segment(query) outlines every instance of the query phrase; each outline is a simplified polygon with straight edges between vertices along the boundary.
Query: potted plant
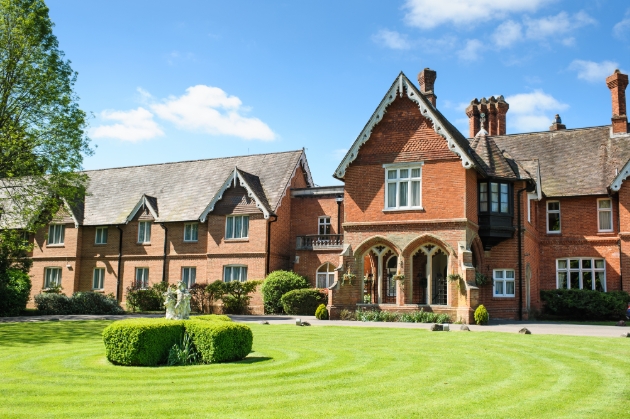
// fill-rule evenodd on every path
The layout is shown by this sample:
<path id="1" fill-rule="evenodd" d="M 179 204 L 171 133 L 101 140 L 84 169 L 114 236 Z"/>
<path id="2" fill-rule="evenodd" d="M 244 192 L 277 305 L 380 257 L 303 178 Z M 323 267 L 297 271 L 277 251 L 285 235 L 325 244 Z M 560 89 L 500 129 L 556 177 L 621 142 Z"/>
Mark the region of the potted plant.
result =
<path id="1" fill-rule="evenodd" d="M 481 286 L 486 285 L 489 281 L 488 282 L 488 277 L 484 274 L 480 272 L 476 271 L 475 274 L 475 282 L 477 286 Z"/>
<path id="2" fill-rule="evenodd" d="M 342 286 L 343 284 L 344 286 L 347 280 L 348 282 L 349 283 L 347 284 L 352 285 L 352 280 L 356 279 L 356 275 L 353 273 L 352 273 L 351 269 L 348 269 L 346 273 L 343 276 Z"/>

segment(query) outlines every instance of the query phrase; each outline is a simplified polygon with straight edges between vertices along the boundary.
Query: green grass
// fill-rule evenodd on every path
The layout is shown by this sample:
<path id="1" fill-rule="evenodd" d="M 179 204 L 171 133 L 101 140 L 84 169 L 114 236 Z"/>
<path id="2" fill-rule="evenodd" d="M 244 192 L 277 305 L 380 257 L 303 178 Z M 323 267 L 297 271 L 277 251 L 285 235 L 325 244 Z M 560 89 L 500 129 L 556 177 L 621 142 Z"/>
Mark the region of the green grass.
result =
<path id="1" fill-rule="evenodd" d="M 124 417 L 331 418 L 335 417 L 378 418 L 630 418 L 630 339 L 511 334 L 484 332 L 461 332 L 439 333 L 413 329 L 333 327 L 303 327 L 253 324 L 255 352 L 243 361 L 226 364 L 153 368 L 112 366 L 105 358 L 100 333 L 109 321 L 0 324 L 0 417 Z"/>

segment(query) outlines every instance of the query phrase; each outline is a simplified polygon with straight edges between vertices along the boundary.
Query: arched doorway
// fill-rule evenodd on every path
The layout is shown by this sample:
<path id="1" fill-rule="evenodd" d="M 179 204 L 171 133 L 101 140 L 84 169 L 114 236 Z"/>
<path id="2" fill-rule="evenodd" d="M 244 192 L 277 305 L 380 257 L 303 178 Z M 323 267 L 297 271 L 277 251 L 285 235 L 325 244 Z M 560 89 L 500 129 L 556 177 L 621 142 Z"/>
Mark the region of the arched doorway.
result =
<path id="1" fill-rule="evenodd" d="M 363 267 L 364 287 L 363 302 L 375 304 L 396 304 L 396 280 L 392 277 L 396 274 L 398 266 L 398 253 L 388 246 L 383 244 L 378 244 L 369 248 L 362 256 Z"/>
<path id="2" fill-rule="evenodd" d="M 448 305 L 448 283 L 447 279 L 448 269 L 448 254 L 440 247 L 433 244 L 425 244 L 419 248 L 412 254 L 411 263 L 412 280 L 411 283 L 411 303 L 423 305 Z"/>
<path id="3" fill-rule="evenodd" d="M 326 263 L 319 267 L 316 273 L 316 288 L 327 288 L 331 286 L 334 282 L 335 278 L 335 274 L 334 267 L 331 263 Z"/>

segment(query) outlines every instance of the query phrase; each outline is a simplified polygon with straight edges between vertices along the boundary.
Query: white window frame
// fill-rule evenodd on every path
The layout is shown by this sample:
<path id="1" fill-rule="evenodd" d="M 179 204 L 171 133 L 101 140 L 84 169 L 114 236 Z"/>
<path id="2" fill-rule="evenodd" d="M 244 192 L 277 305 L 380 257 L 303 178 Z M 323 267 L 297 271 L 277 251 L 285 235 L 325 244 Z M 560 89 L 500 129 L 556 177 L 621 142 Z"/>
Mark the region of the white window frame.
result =
<path id="1" fill-rule="evenodd" d="M 44 270 L 44 288 L 49 288 L 61 286 L 62 280 L 62 267 L 46 267 Z M 58 275 L 53 274 L 54 271 Z"/>
<path id="2" fill-rule="evenodd" d="M 185 223 L 184 226 L 184 242 L 198 242 L 198 223 Z"/>
<path id="3" fill-rule="evenodd" d="M 95 244 L 99 245 L 106 244 L 107 244 L 108 238 L 108 227 L 97 227 L 95 230 Z M 100 238 L 99 235 L 99 231 L 100 233 Z"/>
<path id="4" fill-rule="evenodd" d="M 231 215 L 226 217 L 226 221 L 225 236 L 226 240 L 237 240 L 248 239 L 249 233 L 249 215 Z M 241 217 L 241 229 L 240 234 L 237 238 L 236 233 L 236 219 Z"/>
<path id="5" fill-rule="evenodd" d="M 613 221 L 613 217 L 612 198 L 598 198 L 597 201 L 597 216 L 598 232 L 614 232 Z M 610 219 L 610 223 L 611 229 L 602 229 L 600 222 L 600 214 L 605 212 L 609 213 Z M 610 207 L 605 209 L 600 208 L 600 202 L 605 201 L 610 202 Z"/>
<path id="6" fill-rule="evenodd" d="M 101 290 L 104 288 L 104 284 L 105 268 L 100 267 L 96 267 L 93 271 L 93 278 L 92 289 L 95 290 Z"/>
<path id="7" fill-rule="evenodd" d="M 527 218 L 529 223 L 532 224 L 531 218 L 532 214 L 532 206 L 531 204 L 532 200 L 537 200 L 537 195 L 534 193 L 528 193 L 527 196 Z"/>
<path id="8" fill-rule="evenodd" d="M 53 246 L 57 245 L 59 246 L 64 245 L 65 237 L 65 224 L 50 224 L 49 227 L 48 241 L 47 244 Z"/>
<path id="9" fill-rule="evenodd" d="M 596 257 L 566 257 L 562 258 L 556 259 L 556 288 L 559 289 L 571 289 L 571 273 L 579 273 L 578 276 L 579 289 L 584 289 L 583 278 L 585 272 L 591 272 L 591 290 L 596 290 L 596 273 L 603 273 L 602 287 L 603 292 L 607 292 L 606 277 L 606 261 L 604 258 Z M 567 288 L 562 288 L 560 276 L 562 273 L 566 273 Z M 571 261 L 578 261 L 578 268 L 571 268 Z M 583 261 L 590 261 L 591 268 L 584 267 Z M 603 267 L 596 267 L 596 262 L 600 261 L 602 262 Z M 563 268 L 560 266 L 563 261 L 567 267 Z"/>
<path id="10" fill-rule="evenodd" d="M 327 288 L 331 286 L 335 281 L 335 270 L 334 266 L 330 263 L 326 263 L 318 268 L 315 275 L 316 281 L 316 288 Z M 327 270 L 322 271 L 323 267 Z"/>
<path id="11" fill-rule="evenodd" d="M 553 200 L 549 201 L 546 201 L 545 206 L 546 204 L 546 226 L 547 234 L 560 234 L 562 229 L 561 203 L 557 200 Z M 559 228 L 560 229 L 551 231 L 550 229 L 549 222 L 549 214 L 554 214 L 557 213 L 559 218 Z M 549 204 L 552 203 L 558 203 L 558 210 L 549 210 Z"/>
<path id="12" fill-rule="evenodd" d="M 151 232 L 152 222 L 150 221 L 140 221 L 138 224 L 138 243 L 141 244 L 150 244 L 151 236 Z"/>
<path id="13" fill-rule="evenodd" d="M 384 184 L 384 211 L 423 210 L 422 201 L 422 170 L 423 162 L 414 162 L 416 163 L 402 164 L 383 164 L 385 181 Z M 402 182 L 407 182 L 407 201 L 408 205 L 400 205 L 401 190 L 400 186 Z M 418 201 L 418 205 L 411 205 L 412 201 L 412 182 L 419 182 Z M 389 184 L 395 184 L 396 198 L 396 206 L 389 206 Z M 389 171 L 396 171 L 396 179 L 389 179 Z M 408 176 L 405 178 L 401 178 L 401 170 L 408 170 Z M 412 177 L 413 170 L 419 170 L 419 176 Z"/>
<path id="14" fill-rule="evenodd" d="M 329 216 L 322 216 L 318 217 L 318 235 L 328 235 L 332 234 L 332 230 L 331 217 Z M 326 230 L 326 227 L 328 227 L 329 233 L 321 233 L 322 227 Z"/>
<path id="15" fill-rule="evenodd" d="M 223 271 L 223 281 L 227 283 L 227 282 L 238 281 L 243 282 L 247 281 L 247 273 L 248 269 L 247 265 L 225 265 Z M 238 269 L 238 273 L 237 278 L 234 278 L 234 269 Z M 230 274 L 228 279 L 227 270 L 230 269 Z"/>
<path id="16" fill-rule="evenodd" d="M 184 283 L 189 290 L 196 282 L 196 267 L 192 267 L 188 266 L 186 267 L 182 267 L 182 274 L 181 279 Z"/>
<path id="17" fill-rule="evenodd" d="M 493 269 L 493 297 L 500 298 L 508 298 L 515 297 L 515 269 Z M 507 286 L 508 282 L 512 284 L 513 293 L 507 293 Z M 500 283 L 502 291 L 501 293 L 497 293 L 497 288 Z M 509 271 L 512 275 L 512 278 L 508 278 L 507 274 Z M 499 276 L 498 274 L 502 274 Z"/>
<path id="18" fill-rule="evenodd" d="M 136 287 L 143 289 L 147 289 L 149 285 L 149 268 L 147 267 L 136 267 L 135 270 L 135 279 L 134 279 Z"/>

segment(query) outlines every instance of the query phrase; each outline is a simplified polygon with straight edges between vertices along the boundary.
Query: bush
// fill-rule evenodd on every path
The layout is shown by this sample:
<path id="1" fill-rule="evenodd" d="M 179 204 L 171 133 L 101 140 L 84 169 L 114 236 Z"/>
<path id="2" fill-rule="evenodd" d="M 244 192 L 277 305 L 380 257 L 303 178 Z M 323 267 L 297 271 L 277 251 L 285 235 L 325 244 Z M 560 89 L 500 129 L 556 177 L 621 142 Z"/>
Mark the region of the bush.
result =
<path id="1" fill-rule="evenodd" d="M 355 312 L 345 309 L 344 309 L 340 311 L 340 320 L 356 321 L 356 317 Z"/>
<path id="2" fill-rule="evenodd" d="M 619 291 L 603 292 L 591 290 L 567 289 L 558 289 L 554 290 L 541 290 L 541 298 L 544 303 L 544 312 L 548 314 L 566 319 L 575 320 L 615 320 L 624 319 L 630 298 L 629 294 L 623 291 Z"/>
<path id="3" fill-rule="evenodd" d="M 422 310 L 404 313 L 400 313 L 375 310 L 360 310 L 362 309 L 356 311 L 355 316 L 357 320 L 365 322 L 398 322 L 421 323 L 450 323 L 451 319 L 449 315 L 444 313 L 440 314 L 431 312 L 426 312 Z"/>
<path id="4" fill-rule="evenodd" d="M 480 325 L 484 325 L 488 323 L 489 319 L 489 314 L 487 310 L 483 304 L 482 304 L 477 307 L 477 308 L 474 313 L 474 317 L 476 324 Z"/>
<path id="5" fill-rule="evenodd" d="M 203 363 L 225 362 L 239 360 L 245 358 L 251 351 L 253 340 L 253 335 L 251 329 L 247 326 L 243 324 L 221 321 L 202 321 L 190 320 L 185 323 L 186 332 L 190 335 Z"/>
<path id="6" fill-rule="evenodd" d="M 317 309 L 319 305 L 327 301 L 327 296 L 317 289 L 308 288 L 304 289 L 298 289 L 287 292 L 282 296 L 280 301 L 282 305 L 284 312 L 291 315 L 313 315 Z"/>
<path id="7" fill-rule="evenodd" d="M 113 295 L 104 295 L 100 293 L 90 292 L 76 292 L 70 297 L 63 294 L 51 293 L 40 294 L 35 296 L 35 303 L 39 314 L 49 315 L 91 314 L 96 315 L 123 314 L 124 312 Z"/>
<path id="8" fill-rule="evenodd" d="M 29 275 L 22 271 L 10 268 L 0 280 L 0 316 L 18 316 L 25 308 L 30 296 L 31 287 L 31 283 Z"/>
<path id="9" fill-rule="evenodd" d="M 261 283 L 260 281 L 247 281 L 243 282 L 237 281 L 232 281 L 227 283 L 223 283 L 223 295 L 222 299 L 223 303 L 223 312 L 227 314 L 247 314 L 249 303 L 252 297 L 251 295 Z"/>
<path id="10" fill-rule="evenodd" d="M 221 321 L 232 322 L 231 318 L 225 315 L 216 315 L 212 314 L 210 315 L 205 315 L 195 316 L 191 319 L 195 320 L 210 321 Z"/>
<path id="11" fill-rule="evenodd" d="M 315 313 L 315 317 L 320 320 L 328 320 L 329 318 L 329 313 L 326 307 L 326 305 L 322 304 L 320 304 L 317 309 Z"/>
<path id="12" fill-rule="evenodd" d="M 131 286 L 127 287 L 126 294 L 126 304 L 133 312 L 140 311 L 165 311 L 163 294 L 169 286 L 166 282 L 160 282 L 153 285 L 152 287 L 144 289 L 138 287 L 135 283 Z"/>
<path id="13" fill-rule="evenodd" d="M 168 359 L 170 349 L 176 344 L 182 341 L 184 330 L 184 321 L 161 319 L 133 319 L 129 320 L 116 321 L 104 329 L 103 334 L 107 359 L 114 364 L 132 366 L 153 366 L 166 363 Z"/>
<path id="14" fill-rule="evenodd" d="M 294 272 L 279 270 L 271 273 L 267 276 L 262 286 L 262 291 L 265 313 L 272 314 L 277 314 L 282 313 L 283 309 L 281 301 L 281 297 L 288 292 L 294 290 L 299 289 L 308 288 L 308 281 L 303 277 Z"/>

